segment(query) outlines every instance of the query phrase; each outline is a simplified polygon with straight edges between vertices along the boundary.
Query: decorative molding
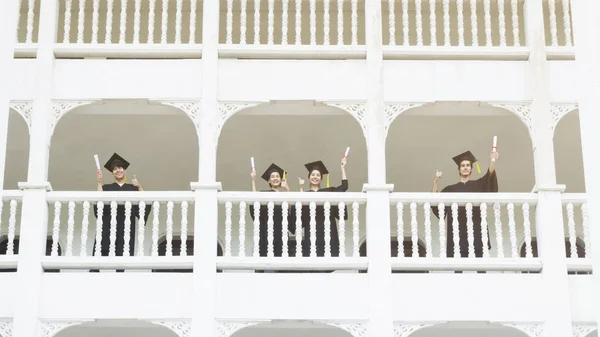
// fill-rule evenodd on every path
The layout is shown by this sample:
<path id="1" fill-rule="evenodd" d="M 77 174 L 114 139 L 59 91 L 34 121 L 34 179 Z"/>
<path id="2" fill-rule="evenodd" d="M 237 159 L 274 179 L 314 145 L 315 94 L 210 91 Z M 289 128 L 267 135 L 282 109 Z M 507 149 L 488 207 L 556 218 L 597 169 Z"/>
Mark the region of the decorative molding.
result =
<path id="1" fill-rule="evenodd" d="M 217 119 L 216 126 L 215 141 L 217 142 L 223 127 L 229 118 L 241 110 L 257 106 L 263 103 L 259 102 L 220 102 L 218 105 L 219 114 Z"/>
<path id="2" fill-rule="evenodd" d="M 157 101 L 161 104 L 174 107 L 184 112 L 192 121 L 196 129 L 196 131 L 199 135 L 200 125 L 201 103 L 200 101 Z"/>
<path id="3" fill-rule="evenodd" d="M 354 337 L 365 337 L 367 334 L 366 323 L 327 323 L 327 325 L 337 327 L 349 333 Z"/>
<path id="4" fill-rule="evenodd" d="M 12 337 L 12 322 L 10 321 L 1 321 L 0 324 L 0 336 L 3 337 Z"/>
<path id="5" fill-rule="evenodd" d="M 91 104 L 95 102 L 94 100 L 89 100 L 85 101 L 53 101 L 53 112 L 50 127 L 48 131 L 49 138 L 51 138 L 58 123 L 63 116 L 70 111 L 80 106 L 87 105 Z"/>
<path id="6" fill-rule="evenodd" d="M 217 337 L 229 337 L 238 331 L 246 327 L 247 327 L 259 324 L 259 322 L 229 322 L 217 321 L 217 330 L 218 334 Z"/>
<path id="7" fill-rule="evenodd" d="M 72 326 L 84 323 L 83 321 L 71 322 L 53 322 L 41 321 L 40 324 L 41 337 L 53 337 L 59 332 L 71 326 Z"/>
<path id="8" fill-rule="evenodd" d="M 598 329 L 596 327 L 594 324 L 573 324 L 573 328 L 572 329 L 573 333 L 573 337 L 586 337 L 592 332 Z"/>
<path id="9" fill-rule="evenodd" d="M 385 136 L 387 137 L 388 132 L 391 125 L 396 118 L 404 112 L 408 110 L 413 108 L 420 107 L 427 103 L 393 103 L 391 104 L 385 104 L 384 110 L 385 116 L 385 121 L 384 128 Z"/>
<path id="10" fill-rule="evenodd" d="M 368 141 L 367 134 L 368 127 L 365 120 L 366 103 L 343 103 L 327 102 L 323 102 L 323 104 L 341 109 L 347 112 L 351 115 L 357 120 L 363 131 L 366 140 Z"/>
<path id="11" fill-rule="evenodd" d="M 521 119 L 521 120 L 526 126 L 531 133 L 532 128 L 531 113 L 531 103 L 491 103 L 491 105 L 498 108 L 504 109 L 511 112 Z"/>
<path id="12" fill-rule="evenodd" d="M 33 110 L 33 102 L 31 101 L 14 101 L 10 103 L 10 107 L 22 116 L 28 128 L 29 132 L 31 132 L 31 118 Z"/>
<path id="13" fill-rule="evenodd" d="M 394 332 L 396 337 L 406 337 L 415 332 L 419 330 L 433 326 L 433 324 L 417 324 L 399 323 L 395 323 L 394 326 Z"/>
<path id="14" fill-rule="evenodd" d="M 531 337 L 541 337 L 543 336 L 544 326 L 543 324 L 532 323 L 526 324 L 517 323 L 519 324 L 507 323 L 505 323 L 504 326 L 511 327 L 521 331 Z"/>
<path id="15" fill-rule="evenodd" d="M 151 321 L 151 323 L 163 326 L 171 330 L 176 333 L 180 337 L 191 337 L 191 321 L 187 320 L 174 320 L 172 321 Z"/>
<path id="16" fill-rule="evenodd" d="M 571 104 L 567 103 L 565 104 L 552 104 L 551 106 L 552 120 L 552 127 L 551 125 L 552 134 L 554 134 L 555 129 L 561 119 L 566 115 L 572 111 L 578 109 L 578 104 L 571 103 Z"/>

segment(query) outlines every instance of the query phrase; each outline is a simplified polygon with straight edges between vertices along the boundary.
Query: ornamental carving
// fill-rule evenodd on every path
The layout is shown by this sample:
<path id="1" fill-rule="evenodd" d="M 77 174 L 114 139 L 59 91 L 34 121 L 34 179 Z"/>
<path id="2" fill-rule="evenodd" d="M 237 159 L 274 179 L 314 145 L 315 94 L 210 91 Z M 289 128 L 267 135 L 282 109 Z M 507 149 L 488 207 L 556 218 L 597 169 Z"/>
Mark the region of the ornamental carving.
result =
<path id="1" fill-rule="evenodd" d="M 16 101 L 10 103 L 10 108 L 11 108 L 21 115 L 25 121 L 28 128 L 29 132 L 31 132 L 31 118 L 33 110 L 33 102 L 29 101 Z"/>
<path id="2" fill-rule="evenodd" d="M 502 324 L 505 326 L 514 328 L 519 330 L 531 337 L 542 337 L 543 335 L 543 324 Z"/>
<path id="3" fill-rule="evenodd" d="M 552 134 L 554 134 L 554 131 L 560 120 L 571 111 L 578 109 L 578 105 L 576 104 L 553 104 L 552 106 L 551 104 L 552 122 L 552 127 L 551 125 Z"/>
<path id="4" fill-rule="evenodd" d="M 572 328 L 573 333 L 573 337 L 586 337 L 592 332 L 596 330 L 597 330 L 594 324 L 573 324 L 573 330 Z"/>
<path id="5" fill-rule="evenodd" d="M 191 336 L 191 322 L 189 321 L 176 320 L 174 321 L 152 321 L 151 323 L 163 326 L 171 330 L 176 333 L 179 337 L 187 337 Z"/>
<path id="6" fill-rule="evenodd" d="M 41 321 L 40 324 L 41 337 L 53 337 L 59 332 L 71 326 L 77 325 L 82 323 L 84 322 L 49 322 Z"/>
<path id="7" fill-rule="evenodd" d="M 366 139 L 368 140 L 367 129 L 368 127 L 365 121 L 365 117 L 366 105 L 365 103 L 342 103 L 324 102 L 324 104 L 341 109 L 347 112 L 351 115 L 358 121 L 361 128 Z"/>
<path id="8" fill-rule="evenodd" d="M 53 110 L 49 132 L 49 137 L 51 137 L 59 121 L 65 114 L 74 109 L 80 106 L 87 105 L 95 102 L 91 100 L 86 101 L 53 101 Z"/>
<path id="9" fill-rule="evenodd" d="M 260 324 L 257 322 L 217 322 L 217 333 L 218 333 L 217 337 L 229 337 L 231 336 L 238 331 L 246 327 L 255 325 Z"/>
<path id="10" fill-rule="evenodd" d="M 426 103 L 396 103 L 394 104 L 386 104 L 384 108 L 385 117 L 385 121 L 384 130 L 386 137 L 390 127 L 393 122 L 399 115 L 408 110 L 417 107 L 421 107 Z"/>
<path id="11" fill-rule="evenodd" d="M 244 109 L 245 109 L 257 106 L 262 103 L 255 102 L 251 103 L 237 102 L 227 102 L 223 103 L 219 103 L 218 107 L 219 113 L 216 123 L 216 131 L 215 138 L 218 140 L 222 129 L 228 119 L 236 113 Z"/>
<path id="12" fill-rule="evenodd" d="M 415 332 L 419 330 L 433 326 L 433 324 L 413 324 L 399 323 L 395 323 L 394 326 L 394 332 L 396 337 L 406 337 Z"/>
<path id="13" fill-rule="evenodd" d="M 12 322 L 5 321 L 1 321 L 3 322 L 0 322 L 0 336 L 3 337 L 12 337 Z"/>
<path id="14" fill-rule="evenodd" d="M 347 323 L 329 323 L 326 325 L 337 327 L 349 333 L 354 337 L 365 337 L 367 334 L 366 324 L 357 323 L 345 324 Z"/>
<path id="15" fill-rule="evenodd" d="M 196 129 L 196 132 L 199 133 L 200 127 L 201 102 L 198 101 L 188 102 L 164 101 L 160 101 L 161 104 L 174 107 L 184 112 L 192 121 Z"/>
<path id="16" fill-rule="evenodd" d="M 531 107 L 529 103 L 525 104 L 519 103 L 514 103 L 512 104 L 491 104 L 492 106 L 510 111 L 511 112 L 521 119 L 521 120 L 526 126 L 531 133 L 532 128 L 531 113 Z"/>

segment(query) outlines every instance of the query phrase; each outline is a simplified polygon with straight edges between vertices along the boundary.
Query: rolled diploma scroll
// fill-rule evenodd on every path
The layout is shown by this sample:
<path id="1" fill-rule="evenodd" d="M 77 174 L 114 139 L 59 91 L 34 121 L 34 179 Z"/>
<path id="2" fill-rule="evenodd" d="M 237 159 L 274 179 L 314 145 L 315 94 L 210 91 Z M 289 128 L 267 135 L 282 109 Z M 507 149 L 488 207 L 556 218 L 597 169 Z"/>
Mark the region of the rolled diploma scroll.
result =
<path id="1" fill-rule="evenodd" d="M 495 136 L 494 135 L 493 140 L 492 152 L 496 152 L 497 150 L 497 136 Z M 492 161 L 495 162 L 495 158 L 493 158 Z"/>
<path id="2" fill-rule="evenodd" d="M 255 170 L 254 157 L 251 157 L 251 168 L 254 173 Z"/>
<path id="3" fill-rule="evenodd" d="M 347 147 L 344 157 L 345 158 L 347 158 L 349 153 L 350 147 Z"/>
<path id="4" fill-rule="evenodd" d="M 100 170 L 100 167 L 99 158 L 97 154 L 95 154 L 94 157 L 97 170 Z"/>

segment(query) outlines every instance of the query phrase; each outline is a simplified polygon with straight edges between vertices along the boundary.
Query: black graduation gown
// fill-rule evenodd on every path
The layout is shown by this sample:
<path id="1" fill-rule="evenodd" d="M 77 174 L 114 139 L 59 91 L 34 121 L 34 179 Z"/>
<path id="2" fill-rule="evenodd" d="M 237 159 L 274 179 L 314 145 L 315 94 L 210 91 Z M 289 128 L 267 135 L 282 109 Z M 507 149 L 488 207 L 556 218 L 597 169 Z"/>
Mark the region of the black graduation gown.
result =
<path id="1" fill-rule="evenodd" d="M 318 257 L 322 257 L 325 256 L 325 221 L 324 206 L 317 206 L 315 218 L 316 226 L 316 252 Z M 330 209 L 330 214 L 329 218 L 330 222 L 330 234 L 331 238 L 330 243 L 332 257 L 339 257 L 339 237 L 336 219 L 339 219 L 339 214 L 338 207 L 332 205 Z M 309 205 L 304 205 L 302 211 L 302 225 L 304 229 L 302 243 L 303 256 L 308 257 L 310 256 L 311 247 L 310 232 L 310 209 Z M 316 191 L 317 192 L 344 192 L 348 190 L 348 180 L 344 179 L 341 185 L 336 187 L 323 188 Z M 344 220 L 348 219 L 347 207 L 344 214 Z M 315 192 L 311 190 L 310 192 Z"/>
<path id="2" fill-rule="evenodd" d="M 111 208 L 110 203 L 104 204 L 102 218 L 102 231 L 101 252 L 101 256 L 108 256 L 110 246 Z M 125 210 L 125 205 L 118 205 L 116 219 L 117 223 L 116 230 L 116 245 L 115 250 L 116 256 L 123 256 L 124 246 Z M 134 256 L 135 234 L 135 228 L 136 218 L 139 218 L 139 206 L 132 203 L 130 221 L 131 221 L 130 230 L 129 250 L 130 256 Z M 138 187 L 126 183 L 121 186 L 115 182 L 116 183 L 102 185 L 103 191 L 138 191 Z M 151 205 L 146 205 L 145 212 L 145 221 L 146 223 L 151 210 Z M 97 206 L 94 204 L 94 213 L 96 217 L 98 217 Z M 94 255 L 95 253 L 95 247 L 98 242 L 94 242 Z"/>
<path id="3" fill-rule="evenodd" d="M 465 183 L 460 182 L 446 187 L 440 192 L 453 193 L 475 193 L 498 192 L 498 187 L 497 174 L 488 172 L 484 176 L 477 180 L 471 180 Z M 468 257 L 468 242 L 467 221 L 466 208 L 460 205 L 458 212 L 460 257 Z M 472 212 L 475 257 L 483 257 L 483 245 L 481 231 L 481 215 L 479 206 L 473 206 Z M 446 230 L 447 244 L 446 251 L 447 257 L 454 257 L 454 246 L 452 221 L 453 221 L 451 206 L 445 207 Z M 437 206 L 432 206 L 433 213 L 439 218 Z M 488 247 L 490 247 L 489 235 L 488 237 Z"/>
<path id="4" fill-rule="evenodd" d="M 283 233 L 282 229 L 283 215 L 281 205 L 274 205 L 273 212 L 273 249 L 275 257 L 281 257 L 283 249 Z M 259 255 L 266 258 L 268 250 L 268 205 L 261 205 L 259 219 Z M 291 203 L 288 208 L 288 231 L 295 233 L 295 211 L 293 206 Z M 250 216 L 254 222 L 254 206 L 249 204 Z M 288 245 L 288 252 L 289 256 L 295 256 L 295 251 L 291 251 Z M 272 190 L 264 190 L 263 192 L 276 192 Z"/>

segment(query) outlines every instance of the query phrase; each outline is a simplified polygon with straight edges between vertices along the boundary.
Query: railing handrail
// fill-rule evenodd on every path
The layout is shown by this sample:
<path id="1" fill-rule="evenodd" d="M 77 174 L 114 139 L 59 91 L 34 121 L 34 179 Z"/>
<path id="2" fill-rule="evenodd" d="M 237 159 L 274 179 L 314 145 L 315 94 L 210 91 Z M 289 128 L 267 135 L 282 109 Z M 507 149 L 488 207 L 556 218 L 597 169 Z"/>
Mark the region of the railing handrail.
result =
<path id="1" fill-rule="evenodd" d="M 584 203 L 588 201 L 588 197 L 586 193 L 565 193 L 563 194 L 562 195 L 562 202 L 563 204 L 572 203 Z"/>
<path id="2" fill-rule="evenodd" d="M 136 202 L 143 201 L 148 203 L 156 201 L 161 202 L 165 202 L 169 201 L 178 202 L 186 201 L 190 202 L 194 202 L 194 193 L 191 191 L 152 191 L 136 192 L 132 191 L 123 192 L 105 191 L 101 192 L 97 191 L 62 191 L 58 192 L 48 192 L 47 199 L 48 202 L 53 202 L 57 201 L 62 202 L 67 202 L 72 201 L 80 203 L 85 201 L 94 202 L 101 201 L 105 202 L 116 201 L 127 201 Z"/>
<path id="3" fill-rule="evenodd" d="M 432 204 L 444 202 L 445 203 L 456 203 L 460 204 L 473 203 L 496 203 L 513 203 L 524 202 L 536 204 L 538 199 L 537 194 L 533 193 L 433 193 L 429 192 L 425 193 L 417 192 L 418 193 L 406 192 L 391 193 L 390 202 L 394 204 L 398 202 L 402 202 L 411 203 L 411 202 L 422 203 L 428 202 Z"/>
<path id="4" fill-rule="evenodd" d="M 280 204 L 283 202 L 287 202 L 291 204 L 298 202 L 306 203 L 315 201 L 318 204 L 322 204 L 326 202 L 342 202 L 349 203 L 358 202 L 360 205 L 366 203 L 366 194 L 359 192 L 337 192 L 323 193 L 287 192 L 283 193 L 275 192 L 271 193 L 267 192 L 253 192 L 233 191 L 231 192 L 222 192 L 218 193 L 218 200 L 220 204 L 228 202 L 259 202 L 264 203 L 272 201 L 276 204 Z"/>
<path id="5" fill-rule="evenodd" d="M 2 190 L 2 199 L 3 201 L 16 199 L 17 200 L 22 200 L 22 198 L 23 194 L 21 190 Z"/>

